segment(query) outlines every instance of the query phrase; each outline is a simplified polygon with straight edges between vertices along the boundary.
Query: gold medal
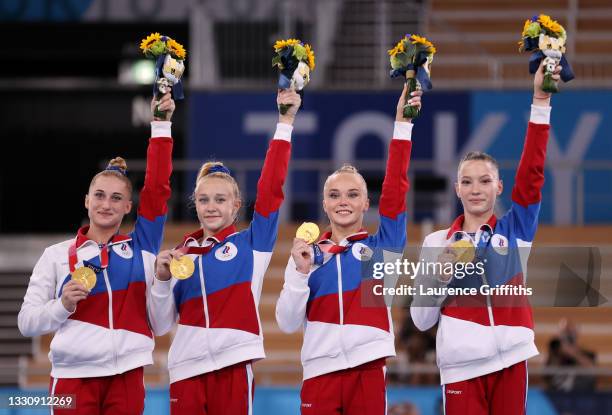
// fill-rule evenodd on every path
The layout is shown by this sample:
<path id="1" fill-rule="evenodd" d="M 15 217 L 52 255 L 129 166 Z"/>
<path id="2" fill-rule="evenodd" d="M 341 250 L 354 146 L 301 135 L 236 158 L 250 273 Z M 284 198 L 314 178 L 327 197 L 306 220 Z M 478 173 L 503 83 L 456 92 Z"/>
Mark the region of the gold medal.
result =
<path id="1" fill-rule="evenodd" d="M 451 244 L 450 246 L 454 253 L 457 259 L 457 262 L 468 263 L 473 261 L 475 257 L 475 249 L 474 245 L 470 242 L 466 240 L 460 240 Z"/>
<path id="2" fill-rule="evenodd" d="M 181 280 L 186 279 L 192 276 L 195 270 L 195 265 L 192 259 L 188 256 L 185 255 L 178 259 L 173 258 L 170 263 L 170 271 L 172 276 L 177 279 Z"/>
<path id="3" fill-rule="evenodd" d="M 76 281 L 82 284 L 86 289 L 90 291 L 95 285 L 97 280 L 96 274 L 91 268 L 83 266 L 75 270 L 71 275 L 71 279 Z"/>
<path id="4" fill-rule="evenodd" d="M 297 229 L 296 234 L 296 238 L 303 239 L 306 243 L 311 244 L 316 241 L 319 236 L 319 230 L 318 226 L 314 223 L 310 222 L 305 222 Z"/>

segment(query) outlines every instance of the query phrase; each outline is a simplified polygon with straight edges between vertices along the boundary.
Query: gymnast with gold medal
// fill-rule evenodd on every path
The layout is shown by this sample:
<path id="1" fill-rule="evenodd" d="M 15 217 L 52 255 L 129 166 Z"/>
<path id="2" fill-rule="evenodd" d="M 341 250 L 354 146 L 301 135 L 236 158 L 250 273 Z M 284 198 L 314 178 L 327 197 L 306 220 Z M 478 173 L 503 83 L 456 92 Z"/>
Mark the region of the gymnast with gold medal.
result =
<path id="1" fill-rule="evenodd" d="M 147 165 L 143 187 L 140 192 L 137 218 L 133 231 L 127 234 L 119 233 L 123 218 L 132 210 L 133 185 L 127 175 L 127 163 L 120 157 L 112 159 L 105 168 L 92 178 L 84 202 L 89 220 L 87 225 L 81 227 L 73 238 L 46 248 L 33 270 L 18 320 L 20 333 L 28 337 L 54 333 L 49 355 L 52 364 L 49 396 L 74 395 L 74 405 L 70 408 L 53 408 L 54 415 L 125 414 L 141 415 L 144 409 L 144 366 L 153 363 L 154 336 L 160 328 L 149 314 L 150 288 L 152 284 L 155 258 L 161 244 L 170 194 L 170 176 L 172 169 L 172 153 L 171 118 L 176 105 L 169 92 L 151 101 L 151 135 L 147 151 Z"/>
<path id="2" fill-rule="evenodd" d="M 182 242 L 174 249 L 161 251 L 157 257 L 151 307 L 154 319 L 164 325 L 163 333 L 178 325 L 168 356 L 170 391 L 169 407 L 171 415 L 252 414 L 254 380 L 251 362 L 264 358 L 263 335 L 258 312 L 258 305 L 264 275 L 270 261 L 278 229 L 278 212 L 283 201 L 282 187 L 286 177 L 290 155 L 293 124 L 301 102 L 300 95 L 292 88 L 278 90 L 277 99 L 279 116 L 275 134 L 269 144 L 258 184 L 252 221 L 246 229 L 239 230 L 236 225 L 239 211 L 242 205 L 241 191 L 232 171 L 221 162 L 215 161 L 204 162 L 198 173 L 192 195 L 199 223 L 197 229 L 185 235 Z"/>

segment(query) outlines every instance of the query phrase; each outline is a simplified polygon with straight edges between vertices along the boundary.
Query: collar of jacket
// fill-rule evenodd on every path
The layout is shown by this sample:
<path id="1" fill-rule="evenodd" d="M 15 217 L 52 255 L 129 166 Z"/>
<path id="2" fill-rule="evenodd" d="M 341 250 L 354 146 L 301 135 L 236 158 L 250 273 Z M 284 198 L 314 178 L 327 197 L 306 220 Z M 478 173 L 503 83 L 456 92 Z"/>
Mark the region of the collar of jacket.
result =
<path id="1" fill-rule="evenodd" d="M 447 234 L 447 240 L 451 238 L 455 233 L 462 231 L 463 224 L 465 220 L 465 216 L 466 215 L 462 214 L 455 219 L 449 230 Z M 492 233 L 495 228 L 496 222 L 497 220 L 494 214 L 487 220 L 488 221 L 480 226 L 481 231 L 484 228 L 488 228 Z"/>
<path id="2" fill-rule="evenodd" d="M 86 235 L 91 225 L 86 225 L 79 228 L 77 233 L 76 242 L 76 248 L 79 249 L 83 245 L 89 241 L 93 243 L 98 246 L 97 242 L 90 239 Z M 117 233 L 108 241 L 107 246 L 111 246 L 120 243 L 126 242 L 131 240 L 132 238 L 127 235 Z"/>
<path id="3" fill-rule="evenodd" d="M 206 239 L 208 241 L 213 241 L 216 243 L 220 243 L 226 239 L 229 236 L 237 232 L 235 226 L 232 224 Z M 186 246 L 190 241 L 194 241 L 199 244 L 200 239 L 202 239 L 204 235 L 204 230 L 201 228 L 196 231 L 185 235 L 183 239 L 183 243 L 179 246 Z M 204 241 L 201 242 L 204 243 Z"/>

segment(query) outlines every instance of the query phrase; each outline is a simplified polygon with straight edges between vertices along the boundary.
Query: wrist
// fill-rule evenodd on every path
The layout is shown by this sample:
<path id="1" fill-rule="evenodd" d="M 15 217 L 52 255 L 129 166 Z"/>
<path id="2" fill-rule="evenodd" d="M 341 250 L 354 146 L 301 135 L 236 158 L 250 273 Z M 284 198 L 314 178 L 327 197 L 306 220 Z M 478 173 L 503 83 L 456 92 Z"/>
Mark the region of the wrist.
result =
<path id="1" fill-rule="evenodd" d="M 308 274 L 310 271 L 310 267 L 302 266 L 296 266 L 296 270 L 300 273 L 303 274 Z"/>
<path id="2" fill-rule="evenodd" d="M 295 118 L 294 116 L 280 115 L 279 116 L 278 122 L 283 124 L 287 124 L 292 126 L 294 122 Z"/>
<path id="3" fill-rule="evenodd" d="M 536 105 L 541 105 L 545 104 L 548 106 L 550 102 L 551 96 L 553 94 L 547 93 L 546 93 L 540 90 L 536 90 L 533 94 L 533 103 Z"/>
<path id="4" fill-rule="evenodd" d="M 72 313 L 75 311 L 76 307 L 76 305 L 71 303 L 69 303 L 62 298 L 61 302 L 63 306 L 68 312 Z"/>
<path id="5" fill-rule="evenodd" d="M 170 274 L 166 275 L 165 275 L 161 273 L 156 273 L 155 275 L 155 279 L 162 282 L 166 282 L 171 279 L 169 278 L 171 277 Z"/>

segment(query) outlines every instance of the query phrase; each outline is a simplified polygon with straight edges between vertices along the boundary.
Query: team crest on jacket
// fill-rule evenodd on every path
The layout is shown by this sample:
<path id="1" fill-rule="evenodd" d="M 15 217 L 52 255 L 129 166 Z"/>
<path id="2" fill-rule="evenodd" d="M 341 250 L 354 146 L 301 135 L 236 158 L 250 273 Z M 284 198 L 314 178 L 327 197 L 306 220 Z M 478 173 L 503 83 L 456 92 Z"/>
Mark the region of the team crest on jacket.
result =
<path id="1" fill-rule="evenodd" d="M 131 248 L 128 243 L 124 242 L 125 243 L 116 244 L 112 246 L 113 251 L 117 254 L 123 258 L 128 259 L 132 258 L 133 256 L 133 252 Z"/>
<path id="2" fill-rule="evenodd" d="M 491 239 L 491 245 L 495 251 L 496 252 L 501 255 L 507 255 L 508 253 L 509 243 L 507 237 L 504 236 L 500 234 L 494 234 Z"/>
<path id="3" fill-rule="evenodd" d="M 368 261 L 372 258 L 373 254 L 373 251 L 369 247 L 362 243 L 354 243 L 351 249 L 354 256 L 357 260 L 362 261 Z"/>
<path id="4" fill-rule="evenodd" d="M 238 251 L 236 245 L 230 242 L 228 242 L 222 246 L 215 251 L 215 256 L 218 260 L 223 261 L 228 261 L 232 259 L 237 255 Z"/>

